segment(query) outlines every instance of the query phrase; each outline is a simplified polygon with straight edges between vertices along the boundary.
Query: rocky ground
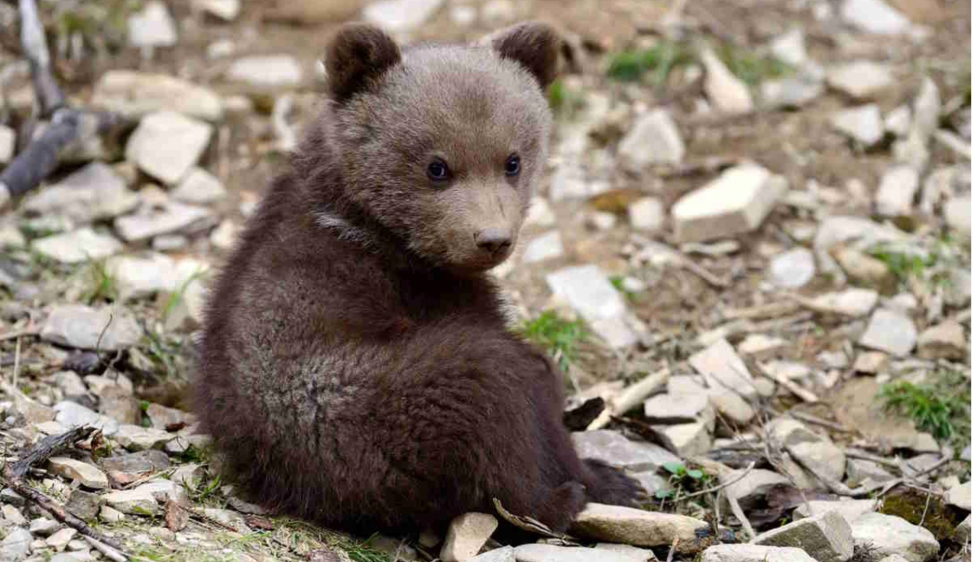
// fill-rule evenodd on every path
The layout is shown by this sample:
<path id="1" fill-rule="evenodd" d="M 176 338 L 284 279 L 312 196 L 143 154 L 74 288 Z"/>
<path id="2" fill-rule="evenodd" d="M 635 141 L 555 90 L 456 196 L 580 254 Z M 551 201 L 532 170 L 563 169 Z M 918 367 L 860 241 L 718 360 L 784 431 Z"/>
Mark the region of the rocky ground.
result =
<path id="1" fill-rule="evenodd" d="M 395 0 L 373 3 L 286 0 L 246 3 L 234 0 L 61 2 L 40 5 L 56 74 L 72 106 L 110 111 L 128 121 L 121 133 L 69 147 L 46 183 L 0 210 L 0 436 L 4 452 L 0 560 L 420 560 L 518 562 L 693 560 L 709 562 L 919 562 L 970 558 L 970 5 L 952 0 L 751 0 L 627 1 Z M 570 401 L 565 416 L 580 453 L 624 468 L 642 481 L 651 498 L 642 510 L 590 505 L 565 537 L 555 535 L 512 513 L 504 518 L 537 534 L 538 544 L 504 545 L 491 537 L 499 524 L 491 514 L 469 514 L 420 537 L 352 537 L 267 512 L 237 496 L 185 405 L 193 340 L 208 282 L 320 98 L 322 36 L 340 20 L 360 18 L 384 25 L 404 41 L 469 40 L 520 18 L 541 17 L 561 26 L 567 40 L 562 78 L 548 92 L 558 121 L 549 168 L 515 257 L 494 272 L 509 294 L 514 328 L 546 348 L 564 368 Z M 9 164 L 39 130 L 29 66 L 18 43 L 16 9 L 0 3 L 0 86 L 3 91 L 0 162 Z"/>

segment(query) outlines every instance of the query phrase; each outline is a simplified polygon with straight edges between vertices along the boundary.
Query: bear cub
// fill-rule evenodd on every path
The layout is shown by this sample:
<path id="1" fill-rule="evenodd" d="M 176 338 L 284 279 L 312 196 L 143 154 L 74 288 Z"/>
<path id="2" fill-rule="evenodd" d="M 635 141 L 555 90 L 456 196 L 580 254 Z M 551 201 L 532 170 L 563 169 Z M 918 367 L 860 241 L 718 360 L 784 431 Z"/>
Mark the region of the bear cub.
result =
<path id="1" fill-rule="evenodd" d="M 196 407 L 202 426 L 225 455 L 227 468 L 259 504 L 332 526 L 362 531 L 440 528 L 465 511 L 494 512 L 494 497 L 511 513 L 533 517 L 562 532 L 588 501 L 631 506 L 643 492 L 635 481 L 609 465 L 579 458 L 562 423 L 562 374 L 541 352 L 507 330 L 499 292 L 485 273 L 511 254 L 532 193 L 545 165 L 551 118 L 543 90 L 554 78 L 560 41 L 548 25 L 530 22 L 503 30 L 474 45 L 400 47 L 383 31 L 361 23 L 343 26 L 325 52 L 329 96 L 321 114 L 247 226 L 211 294 L 194 385 Z"/>

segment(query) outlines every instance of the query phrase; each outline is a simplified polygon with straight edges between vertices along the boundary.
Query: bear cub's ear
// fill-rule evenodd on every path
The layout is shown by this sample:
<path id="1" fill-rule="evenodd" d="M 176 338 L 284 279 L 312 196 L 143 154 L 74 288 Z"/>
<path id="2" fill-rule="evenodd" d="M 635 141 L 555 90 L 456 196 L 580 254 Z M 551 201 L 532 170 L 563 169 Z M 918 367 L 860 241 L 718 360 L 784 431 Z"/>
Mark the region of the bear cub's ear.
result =
<path id="1" fill-rule="evenodd" d="M 546 88 L 556 77 L 558 57 L 561 46 L 561 41 L 553 26 L 539 21 L 529 21 L 500 30 L 484 38 L 479 44 L 490 45 L 501 57 L 517 61 L 535 76 L 542 88 Z"/>
<path id="2" fill-rule="evenodd" d="M 367 24 L 353 23 L 342 26 L 330 42 L 325 55 L 328 88 L 332 98 L 338 102 L 342 102 L 366 88 L 370 80 L 380 75 L 401 60 L 401 53 L 399 47 L 389 35 L 376 27 Z"/>

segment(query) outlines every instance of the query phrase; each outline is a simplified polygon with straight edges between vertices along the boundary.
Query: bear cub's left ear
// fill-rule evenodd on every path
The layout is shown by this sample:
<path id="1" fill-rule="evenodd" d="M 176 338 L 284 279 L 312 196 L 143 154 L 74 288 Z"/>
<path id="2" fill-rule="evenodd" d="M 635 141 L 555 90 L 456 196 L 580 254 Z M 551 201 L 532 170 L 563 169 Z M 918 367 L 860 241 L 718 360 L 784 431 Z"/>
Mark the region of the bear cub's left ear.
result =
<path id="1" fill-rule="evenodd" d="M 359 23 L 351 23 L 341 27 L 330 42 L 325 55 L 325 64 L 328 88 L 333 99 L 338 102 L 343 102 L 358 93 L 367 89 L 370 81 L 401 61 L 401 52 L 399 47 L 389 35 L 375 26 Z"/>
<path id="2" fill-rule="evenodd" d="M 489 45 L 502 57 L 516 61 L 526 68 L 538 81 L 543 90 L 556 78 L 558 57 L 561 46 L 561 40 L 554 28 L 546 23 L 538 21 L 528 21 L 498 31 L 482 39 L 478 44 Z"/>

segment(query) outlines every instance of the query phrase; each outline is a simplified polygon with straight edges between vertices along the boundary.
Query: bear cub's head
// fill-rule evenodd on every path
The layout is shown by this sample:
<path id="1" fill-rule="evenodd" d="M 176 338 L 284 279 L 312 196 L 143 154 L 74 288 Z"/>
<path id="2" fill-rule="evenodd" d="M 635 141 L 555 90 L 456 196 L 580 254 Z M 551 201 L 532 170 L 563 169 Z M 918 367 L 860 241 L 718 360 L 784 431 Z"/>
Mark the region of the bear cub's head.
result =
<path id="1" fill-rule="evenodd" d="M 482 271 L 496 266 L 511 254 L 531 196 L 545 164 L 551 120 L 544 89 L 554 78 L 560 41 L 550 26 L 530 21 L 498 32 L 471 46 L 423 46 L 401 49 L 388 34 L 364 23 L 343 26 L 332 40 L 325 56 L 331 111 L 331 138 L 342 172 L 344 196 L 403 242 L 408 250 L 434 265 L 460 271 Z"/>

